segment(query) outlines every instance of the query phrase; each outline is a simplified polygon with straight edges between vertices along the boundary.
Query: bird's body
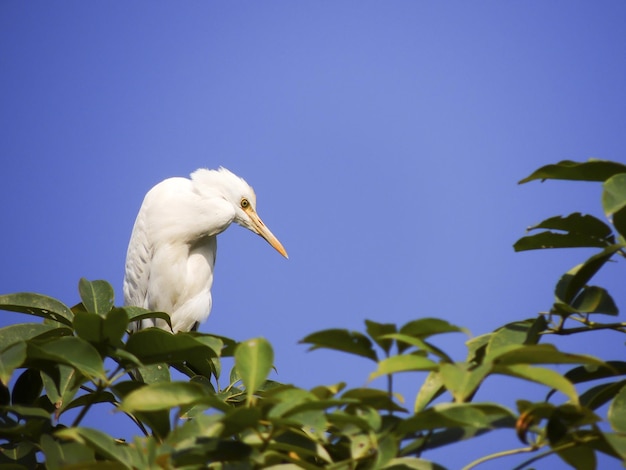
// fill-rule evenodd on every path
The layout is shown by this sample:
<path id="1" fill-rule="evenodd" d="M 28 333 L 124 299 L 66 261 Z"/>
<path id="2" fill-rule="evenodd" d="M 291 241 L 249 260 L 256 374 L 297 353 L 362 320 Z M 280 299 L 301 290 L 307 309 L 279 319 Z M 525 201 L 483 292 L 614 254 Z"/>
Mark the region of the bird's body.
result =
<path id="1" fill-rule="evenodd" d="M 286 251 L 256 214 L 256 198 L 253 190 L 245 181 L 224 168 L 218 170 L 198 170 L 191 175 L 191 179 L 183 178 L 166 179 L 152 188 L 146 195 L 136 219 L 127 253 L 124 284 L 125 304 L 170 313 L 173 332 L 192 330 L 209 316 L 212 304 L 211 290 L 217 245 L 217 235 L 227 229 L 233 221 L 259 234 L 286 258 Z M 139 329 L 154 326 L 170 329 L 164 320 L 148 319 L 135 326 Z"/>

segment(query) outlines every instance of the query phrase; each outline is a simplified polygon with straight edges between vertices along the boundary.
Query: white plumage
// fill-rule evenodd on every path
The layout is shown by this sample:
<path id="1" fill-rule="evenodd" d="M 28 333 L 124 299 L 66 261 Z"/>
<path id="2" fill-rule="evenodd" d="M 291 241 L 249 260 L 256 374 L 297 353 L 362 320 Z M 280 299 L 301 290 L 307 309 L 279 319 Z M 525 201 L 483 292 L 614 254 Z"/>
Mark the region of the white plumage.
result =
<path id="1" fill-rule="evenodd" d="M 170 178 L 159 183 L 146 194 L 134 225 L 128 249 L 125 269 L 124 288 L 125 304 L 170 313 L 173 332 L 192 330 L 209 316 L 212 304 L 211 290 L 217 243 L 216 236 L 234 222 L 260 235 L 286 258 L 287 253 L 279 241 L 263 223 L 256 212 L 256 197 L 252 188 L 241 178 L 224 168 L 216 170 L 200 169 L 191 174 L 191 178 Z M 144 320 L 133 328 L 138 329 L 154 326 L 169 329 L 164 320 Z"/>

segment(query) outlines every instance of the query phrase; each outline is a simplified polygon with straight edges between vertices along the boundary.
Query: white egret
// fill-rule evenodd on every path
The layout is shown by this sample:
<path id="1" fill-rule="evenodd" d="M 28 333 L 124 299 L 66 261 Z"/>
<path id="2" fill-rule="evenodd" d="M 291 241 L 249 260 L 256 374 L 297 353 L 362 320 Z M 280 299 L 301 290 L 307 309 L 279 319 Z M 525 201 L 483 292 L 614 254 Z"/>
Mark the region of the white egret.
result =
<path id="1" fill-rule="evenodd" d="M 134 225 L 127 253 L 123 291 L 126 305 L 142 307 L 154 311 L 162 311 L 170 314 L 173 332 L 193 330 L 208 317 L 212 306 L 211 290 L 217 245 L 216 237 L 234 222 L 258 234 L 287 259 L 287 253 L 283 246 L 261 220 L 256 211 L 256 197 L 252 188 L 241 178 L 224 168 L 216 170 L 200 169 L 191 174 L 191 179 L 179 177 L 166 179 L 155 186 L 146 194 Z M 138 329 L 154 326 L 169 330 L 165 321 L 158 319 L 147 319 L 132 327 Z"/>

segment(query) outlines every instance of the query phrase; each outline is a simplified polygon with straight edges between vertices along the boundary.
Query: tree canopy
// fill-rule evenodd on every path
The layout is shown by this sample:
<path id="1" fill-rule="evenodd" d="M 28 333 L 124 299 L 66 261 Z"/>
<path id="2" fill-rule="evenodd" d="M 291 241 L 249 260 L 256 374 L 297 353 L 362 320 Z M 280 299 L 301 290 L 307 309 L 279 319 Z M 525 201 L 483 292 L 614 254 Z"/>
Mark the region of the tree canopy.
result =
<path id="1" fill-rule="evenodd" d="M 559 337 L 609 330 L 608 341 L 622 342 L 626 323 L 618 321 L 619 308 L 606 288 L 592 284 L 595 275 L 609 263 L 626 256 L 626 164 L 600 160 L 581 162 L 564 161 L 540 168 L 519 183 L 553 179 L 602 183 L 601 205 L 606 220 L 579 212 L 551 217 L 533 226 L 513 245 L 516 251 L 585 247 L 595 250 L 591 256 L 562 275 L 556 284 L 554 302 L 544 311 L 510 321 L 493 331 L 466 341 L 467 357 L 460 362 L 434 343 L 433 338 L 467 331 L 440 318 L 417 318 L 402 325 L 366 320 L 362 331 L 331 329 L 311 333 L 300 341 L 313 350 L 322 348 L 372 361 L 370 379 L 386 377 L 386 388 L 350 388 L 344 383 L 304 388 L 267 379 L 276 361 L 271 344 L 264 337 L 240 341 L 200 332 L 174 333 L 154 328 L 127 334 L 130 322 L 155 317 L 170 322 L 167 313 L 114 305 L 114 290 L 106 281 L 79 280 L 80 303 L 71 307 L 43 294 L 19 293 L 0 296 L 0 308 L 40 318 L 0 328 L 0 462 L 16 468 L 230 468 L 439 469 L 444 467 L 430 460 L 428 451 L 499 430 L 517 435 L 520 445 L 514 449 L 485 449 L 484 457 L 466 464 L 467 470 L 491 459 L 526 453 L 527 460 L 518 469 L 554 454 L 575 469 L 596 469 L 598 452 L 626 464 L 626 361 L 587 354 L 583 340 L 579 351 L 560 350 Z M 545 388 L 545 399 L 536 402 L 519 395 L 514 410 L 501 403 L 474 401 L 477 391 L 495 375 L 537 384 Z M 131 442 L 82 424 L 96 404 L 106 404 L 136 424 L 137 435 Z M 400 401 L 394 387 L 394 375 L 401 373 L 415 375 L 415 394 Z M 223 370 L 230 360 L 234 365 L 230 371 Z"/>

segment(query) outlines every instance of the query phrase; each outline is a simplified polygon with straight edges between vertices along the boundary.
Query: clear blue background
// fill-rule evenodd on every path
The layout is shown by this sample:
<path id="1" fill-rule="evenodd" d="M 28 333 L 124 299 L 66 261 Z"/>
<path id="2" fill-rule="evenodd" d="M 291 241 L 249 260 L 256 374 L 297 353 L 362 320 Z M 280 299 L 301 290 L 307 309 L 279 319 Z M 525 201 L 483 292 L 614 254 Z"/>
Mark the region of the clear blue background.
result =
<path id="1" fill-rule="evenodd" d="M 472 2 L 287 2 L 150 2 L 4 1 L 0 3 L 0 129 L 2 244 L 1 292 L 36 291 L 76 304 L 78 278 L 106 279 L 115 286 L 120 304 L 126 244 L 145 191 L 165 177 L 187 175 L 197 168 L 225 166 L 246 179 L 257 191 L 259 214 L 290 252 L 288 262 L 257 236 L 235 226 L 220 236 L 212 315 L 200 330 L 240 339 L 264 336 L 275 345 L 277 380 L 305 387 L 347 381 L 350 386 L 363 386 L 375 366 L 366 360 L 322 351 L 309 353 L 298 341 L 312 331 L 335 327 L 362 329 L 364 318 L 401 324 L 419 317 L 439 316 L 479 334 L 548 309 L 557 277 L 592 253 L 584 250 L 514 254 L 512 245 L 528 226 L 552 215 L 580 211 L 601 215 L 597 184 L 550 182 L 519 186 L 515 183 L 540 166 L 564 159 L 585 160 L 591 157 L 626 161 L 626 3 L 620 1 Z M 514 438 L 492 435 L 456 449 L 424 454 L 454 469 L 483 454 L 521 445 Z M 559 347 L 615 358 L 623 354 L 622 339 L 610 333 L 560 339 Z M 513 407 L 516 398 L 544 399 L 545 389 L 524 392 L 515 380 L 491 380 L 475 399 L 497 399 Z M 123 416 L 104 416 L 86 424 L 109 426 L 120 435 L 136 432 Z M 409 408 L 420 383 L 413 375 L 397 380 Z M 461 334 L 439 340 L 460 360 L 466 355 Z M 623 284 L 607 279 L 618 302 L 625 305 Z M 622 265 L 609 265 L 608 275 L 623 280 Z M 1 325 L 26 318 L 2 313 Z M 512 459 L 482 468 L 512 467 Z"/>

